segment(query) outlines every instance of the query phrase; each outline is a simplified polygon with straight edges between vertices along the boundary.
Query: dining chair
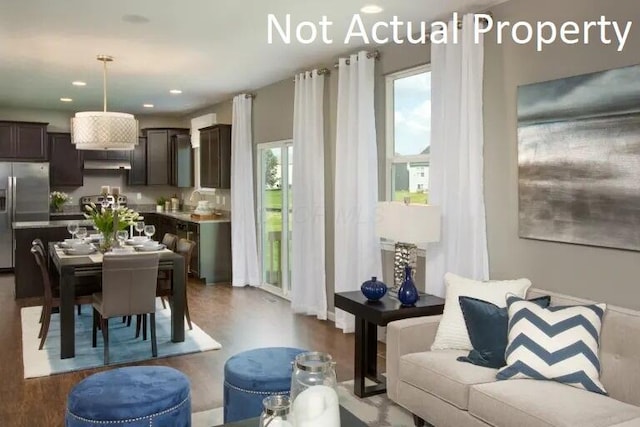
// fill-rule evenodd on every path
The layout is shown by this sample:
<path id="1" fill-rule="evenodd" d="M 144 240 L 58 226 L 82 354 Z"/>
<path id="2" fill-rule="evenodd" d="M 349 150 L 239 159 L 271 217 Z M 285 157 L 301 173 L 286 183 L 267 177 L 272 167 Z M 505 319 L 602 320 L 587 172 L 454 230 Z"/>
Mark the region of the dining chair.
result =
<path id="1" fill-rule="evenodd" d="M 152 353 L 153 357 L 157 357 L 157 349 L 155 319 L 155 304 L 159 254 L 137 254 L 135 255 L 105 255 L 103 259 L 102 284 L 102 292 L 93 294 L 93 313 L 92 346 L 97 347 L 97 326 L 101 327 L 104 343 L 104 363 L 109 364 L 109 336 L 108 319 L 116 317 L 138 315 L 142 315 L 145 320 L 148 313 L 150 317 L 150 322 Z"/>
<path id="2" fill-rule="evenodd" d="M 178 236 L 174 234 L 170 233 L 166 233 L 163 237 L 162 244 L 166 245 L 166 248 L 174 252 L 176 251 L 176 247 L 178 240 Z M 170 276 L 171 272 L 165 271 L 159 271 L 158 281 L 166 281 Z M 164 309 L 166 307 L 165 298 L 161 297 L 161 301 Z"/>
<path id="3" fill-rule="evenodd" d="M 197 244 L 193 241 L 182 238 L 177 242 L 176 250 L 175 252 L 183 256 L 185 261 L 185 284 L 184 288 L 185 314 L 190 331 L 192 328 L 188 305 L 187 291 L 188 277 L 188 271 L 192 255 L 196 245 Z M 167 276 L 166 278 L 159 278 L 158 283 L 159 283 L 157 293 L 162 299 L 172 297 L 172 290 L 171 277 Z"/>
<path id="4" fill-rule="evenodd" d="M 40 270 L 42 279 L 44 294 L 43 308 L 41 314 L 41 325 L 38 337 L 41 339 L 39 346 L 40 351 L 43 347 L 47 337 L 50 324 L 52 309 L 60 306 L 60 299 L 54 296 L 52 282 L 46 260 L 46 256 L 40 245 L 34 244 L 31 249 L 31 251 Z M 75 304 L 90 304 L 92 300 L 92 296 L 75 296 Z"/>
<path id="5" fill-rule="evenodd" d="M 75 290 L 77 296 L 86 296 L 91 297 L 92 294 L 100 289 L 99 278 L 96 284 L 96 277 L 90 276 L 85 277 L 76 277 Z M 46 255 L 47 251 L 42 240 L 37 238 L 32 241 L 32 246 L 38 246 L 45 257 L 47 268 L 49 267 L 48 257 Z M 53 295 L 59 294 L 59 283 L 54 280 L 52 284 Z M 81 304 L 77 304 L 77 315 L 81 316 Z M 42 323 L 42 316 L 40 321 Z"/>
<path id="6" fill-rule="evenodd" d="M 161 243 L 165 245 L 169 250 L 174 251 L 176 250 L 176 246 L 178 241 L 178 236 L 174 234 L 169 233 L 165 233 L 165 235 L 164 235 Z"/>

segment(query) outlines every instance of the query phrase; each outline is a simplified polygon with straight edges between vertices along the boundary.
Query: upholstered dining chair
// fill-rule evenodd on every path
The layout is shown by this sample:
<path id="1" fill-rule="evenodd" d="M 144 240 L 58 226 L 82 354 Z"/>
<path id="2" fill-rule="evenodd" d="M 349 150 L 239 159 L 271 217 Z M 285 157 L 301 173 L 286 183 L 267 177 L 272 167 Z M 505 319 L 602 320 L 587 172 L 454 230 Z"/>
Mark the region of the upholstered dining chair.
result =
<path id="1" fill-rule="evenodd" d="M 185 314 L 190 331 L 192 328 L 188 305 L 187 291 L 188 277 L 188 272 L 191 259 L 196 243 L 193 241 L 182 238 L 180 238 L 177 244 L 175 252 L 183 256 L 185 260 Z M 172 296 L 172 291 L 171 276 L 161 278 L 159 276 L 157 294 L 163 299 Z"/>
<path id="2" fill-rule="evenodd" d="M 84 300 L 90 300 L 92 294 L 100 289 L 99 279 L 93 276 L 89 276 L 85 277 L 76 277 L 75 290 L 76 296 L 80 297 L 87 296 L 90 298 Z M 32 246 L 38 246 L 43 254 L 45 254 L 45 264 L 49 266 L 47 251 L 42 240 L 37 238 L 32 241 Z M 54 280 L 52 283 L 52 289 L 54 297 L 59 295 L 59 284 Z M 81 314 L 81 304 L 77 304 L 77 313 L 79 317 Z M 43 313 L 41 316 L 40 323 L 43 319 Z"/>
<path id="3" fill-rule="evenodd" d="M 40 338 L 39 351 L 43 348 L 47 337 L 51 319 L 52 309 L 60 306 L 60 299 L 54 295 L 54 289 L 52 285 L 52 280 L 50 276 L 45 253 L 40 245 L 34 244 L 30 250 L 33 255 L 40 271 L 42 279 L 44 294 L 43 306 L 40 319 L 41 325 L 38 337 Z M 75 304 L 90 304 L 92 300 L 92 296 L 75 296 Z"/>
<path id="4" fill-rule="evenodd" d="M 176 251 L 176 247 L 178 240 L 178 236 L 174 234 L 170 233 L 166 233 L 163 237 L 162 244 L 166 245 L 166 248 L 174 252 Z M 159 271 L 158 279 L 160 284 L 160 281 L 166 281 L 170 276 L 171 272 L 163 271 Z M 164 309 L 166 306 L 165 299 L 161 297 L 161 301 Z"/>
<path id="5" fill-rule="evenodd" d="M 169 250 L 174 251 L 176 250 L 176 246 L 178 241 L 178 236 L 174 234 L 169 233 L 165 233 L 165 235 L 164 235 L 161 243 L 165 245 Z"/>
<path id="6" fill-rule="evenodd" d="M 152 353 L 153 357 L 157 357 L 157 349 L 155 319 L 155 304 L 159 254 L 138 254 L 134 255 L 107 255 L 103 257 L 102 292 L 93 294 L 93 313 L 94 319 L 92 331 L 92 346 L 97 347 L 97 326 L 101 327 L 104 343 L 104 363 L 109 364 L 109 331 L 108 322 L 109 318 L 124 316 L 141 315 L 145 317 L 149 313 L 151 335 Z"/>

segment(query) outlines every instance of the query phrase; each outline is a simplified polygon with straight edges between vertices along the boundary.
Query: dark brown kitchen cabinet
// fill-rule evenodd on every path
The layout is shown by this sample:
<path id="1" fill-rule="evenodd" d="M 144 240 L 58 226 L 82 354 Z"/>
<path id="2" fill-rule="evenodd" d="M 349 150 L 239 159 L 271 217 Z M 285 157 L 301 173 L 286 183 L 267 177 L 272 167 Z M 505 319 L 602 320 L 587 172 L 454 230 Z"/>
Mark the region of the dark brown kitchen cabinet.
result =
<path id="1" fill-rule="evenodd" d="M 201 129 L 200 130 L 200 183 L 202 187 L 209 188 L 214 188 L 229 189 L 231 184 L 230 180 L 231 160 L 231 125 L 219 124 Z"/>
<path id="2" fill-rule="evenodd" d="M 84 157 L 87 160 L 129 160 L 129 151 L 125 150 L 86 150 L 86 153 Z"/>
<path id="3" fill-rule="evenodd" d="M 46 161 L 48 158 L 48 144 L 46 132 L 47 123 L 23 122 L 12 122 L 2 121 L 0 124 L 0 159 L 7 160 L 15 160 Z"/>
<path id="4" fill-rule="evenodd" d="M 57 186 L 70 186 L 79 187 L 83 185 L 83 150 L 76 150 L 75 146 L 71 143 L 71 137 L 69 133 L 48 133 L 49 142 L 50 176 L 50 184 L 52 187 Z"/>
<path id="5" fill-rule="evenodd" d="M 147 162 L 147 185 L 170 185 L 172 174 L 172 149 L 171 145 L 173 135 L 189 134 L 189 129 L 177 128 L 155 129 L 145 129 L 144 133 L 147 139 L 147 152 L 146 156 Z"/>
<path id="6" fill-rule="evenodd" d="M 147 172 L 146 149 L 147 139 L 140 136 L 138 144 L 130 153 L 131 170 L 128 171 L 128 185 L 133 186 L 144 186 L 147 182 Z"/>
<path id="7" fill-rule="evenodd" d="M 171 145 L 170 166 L 171 175 L 170 184 L 173 186 L 181 188 L 186 188 L 193 187 L 193 150 L 191 144 L 191 139 L 189 134 L 179 134 L 172 137 Z"/>

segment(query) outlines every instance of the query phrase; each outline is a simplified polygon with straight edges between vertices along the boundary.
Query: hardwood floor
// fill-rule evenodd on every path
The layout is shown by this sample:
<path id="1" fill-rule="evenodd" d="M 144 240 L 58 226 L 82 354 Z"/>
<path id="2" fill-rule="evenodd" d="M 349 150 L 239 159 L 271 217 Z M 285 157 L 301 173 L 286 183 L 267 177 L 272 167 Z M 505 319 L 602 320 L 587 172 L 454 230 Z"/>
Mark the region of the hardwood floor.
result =
<path id="1" fill-rule="evenodd" d="M 244 288 L 233 288 L 228 285 L 205 286 L 198 283 L 190 282 L 188 292 L 191 319 L 207 333 L 223 345 L 221 350 L 147 361 L 130 365 L 164 365 L 173 367 L 185 373 L 191 381 L 192 399 L 192 408 L 194 412 L 220 407 L 223 401 L 223 367 L 226 360 L 236 353 L 253 348 L 269 346 L 292 346 L 331 353 L 337 362 L 337 374 L 339 382 L 353 378 L 354 334 L 345 334 L 335 328 L 332 322 L 323 322 L 311 317 L 294 315 L 289 308 L 289 302 L 258 289 Z M 76 383 L 93 373 L 114 367 L 87 370 L 27 380 L 23 378 L 20 307 L 39 304 L 37 300 L 15 301 L 13 293 L 13 275 L 0 275 L 0 426 L 7 427 L 63 426 L 67 393 Z M 379 344 L 379 354 L 384 354 L 384 344 Z M 379 358 L 378 365 L 384 367 L 384 359 Z"/>

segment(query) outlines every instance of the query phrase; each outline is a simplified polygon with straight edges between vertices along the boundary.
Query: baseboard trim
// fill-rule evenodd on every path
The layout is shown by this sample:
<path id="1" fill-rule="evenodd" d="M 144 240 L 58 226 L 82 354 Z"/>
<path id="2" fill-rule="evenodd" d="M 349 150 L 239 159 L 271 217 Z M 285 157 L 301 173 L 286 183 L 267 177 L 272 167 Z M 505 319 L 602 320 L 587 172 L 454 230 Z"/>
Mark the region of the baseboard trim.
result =
<path id="1" fill-rule="evenodd" d="M 327 314 L 327 320 L 331 321 L 331 322 L 335 323 L 335 312 L 328 311 Z"/>

